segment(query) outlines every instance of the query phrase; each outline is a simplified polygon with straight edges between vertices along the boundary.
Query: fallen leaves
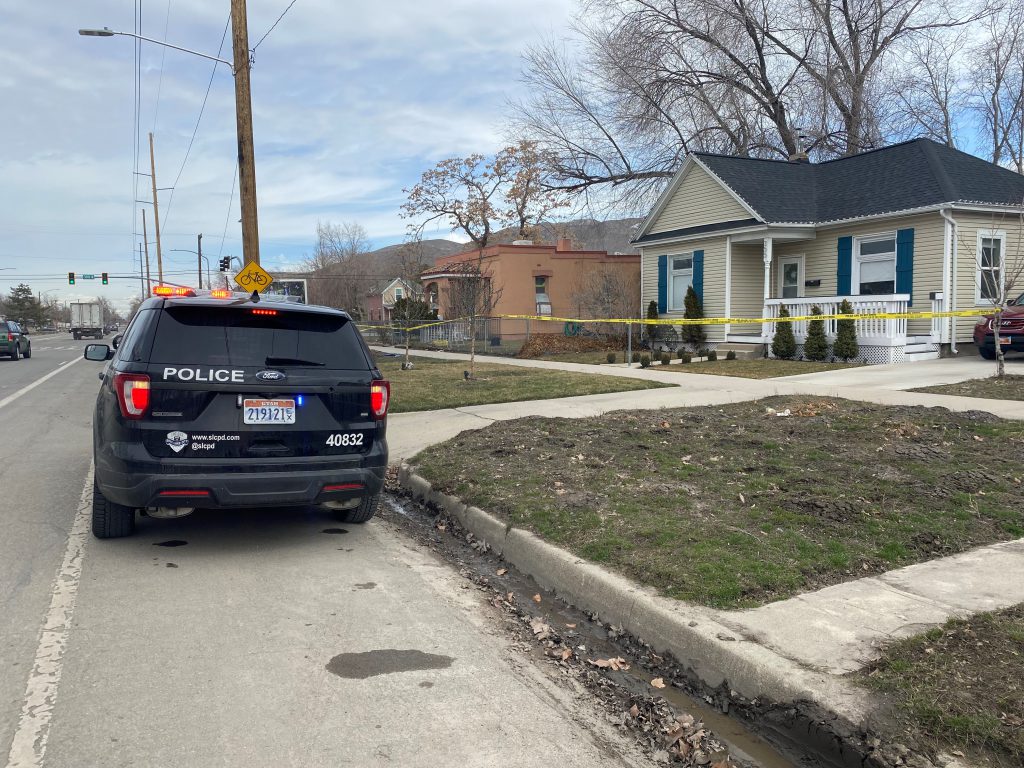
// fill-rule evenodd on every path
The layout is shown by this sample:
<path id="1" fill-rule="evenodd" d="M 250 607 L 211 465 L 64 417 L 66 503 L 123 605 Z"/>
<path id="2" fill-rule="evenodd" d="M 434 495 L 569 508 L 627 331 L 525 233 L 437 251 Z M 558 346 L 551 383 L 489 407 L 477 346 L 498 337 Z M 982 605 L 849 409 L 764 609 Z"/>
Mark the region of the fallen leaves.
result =
<path id="1" fill-rule="evenodd" d="M 509 569 L 505 568 L 501 568 L 496 571 L 496 575 L 499 576 L 503 576 L 507 574 Z"/>
<path id="2" fill-rule="evenodd" d="M 606 659 L 587 659 L 587 663 L 593 666 L 603 669 L 609 669 L 613 671 L 626 671 L 630 669 L 630 665 L 623 657 L 613 657 Z"/>
<path id="3" fill-rule="evenodd" d="M 662 689 L 666 687 L 666 684 L 661 676 L 656 678 L 652 679 L 650 683 L 653 688 Z"/>
<path id="4" fill-rule="evenodd" d="M 536 594 L 532 597 L 533 602 L 539 604 L 543 601 L 542 600 L 540 593 Z"/>

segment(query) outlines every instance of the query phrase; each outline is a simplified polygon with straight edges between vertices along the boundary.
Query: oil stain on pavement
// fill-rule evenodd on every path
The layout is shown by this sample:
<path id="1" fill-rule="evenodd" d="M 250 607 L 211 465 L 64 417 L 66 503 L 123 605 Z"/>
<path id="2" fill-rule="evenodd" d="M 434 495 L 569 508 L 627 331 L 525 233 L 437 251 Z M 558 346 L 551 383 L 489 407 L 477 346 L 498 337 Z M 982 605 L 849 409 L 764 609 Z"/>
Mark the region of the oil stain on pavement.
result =
<path id="1" fill-rule="evenodd" d="M 426 653 L 416 650 L 381 649 L 369 652 L 340 654 L 331 659 L 326 668 L 329 672 L 343 678 L 352 679 L 363 679 L 379 675 L 420 670 L 449 668 L 454 661 L 453 657 Z"/>
<path id="2" fill-rule="evenodd" d="M 354 588 L 358 590 L 370 590 L 376 588 L 377 584 L 374 582 L 367 582 L 365 583 L 359 583 L 354 585 Z"/>
<path id="3" fill-rule="evenodd" d="M 169 547 L 178 547 L 187 545 L 189 543 L 187 541 L 179 540 L 167 540 L 169 541 L 158 542 L 154 543 L 154 546 Z"/>
<path id="4" fill-rule="evenodd" d="M 327 529 L 323 529 L 321 533 L 330 534 L 347 534 L 349 530 L 341 528 L 329 528 Z"/>

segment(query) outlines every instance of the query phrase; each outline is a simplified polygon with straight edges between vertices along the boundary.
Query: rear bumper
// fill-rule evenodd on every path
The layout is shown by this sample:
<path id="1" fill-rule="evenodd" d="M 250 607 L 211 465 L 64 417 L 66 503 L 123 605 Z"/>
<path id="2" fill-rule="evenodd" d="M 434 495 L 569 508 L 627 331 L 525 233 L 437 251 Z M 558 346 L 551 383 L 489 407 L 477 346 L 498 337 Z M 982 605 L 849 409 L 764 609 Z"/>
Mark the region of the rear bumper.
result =
<path id="1" fill-rule="evenodd" d="M 221 508 L 284 506 L 301 506 L 328 501 L 341 501 L 379 493 L 383 486 L 387 463 L 386 444 L 382 450 L 373 451 L 359 462 L 332 462 L 328 464 L 296 460 L 287 469 L 278 464 L 267 467 L 268 471 L 238 471 L 238 466 L 219 464 L 193 468 L 159 462 L 147 462 L 146 469 L 121 465 L 97 455 L 96 480 L 104 496 L 115 503 L 135 508 L 154 507 L 188 507 Z"/>
<path id="2" fill-rule="evenodd" d="M 1000 338 L 1010 338 L 1010 344 L 1001 344 L 1002 352 L 1024 352 L 1024 334 L 1002 332 Z M 995 352 L 995 342 L 994 335 L 990 332 L 983 334 L 975 332 L 974 337 L 976 346 L 981 350 L 987 352 Z"/>

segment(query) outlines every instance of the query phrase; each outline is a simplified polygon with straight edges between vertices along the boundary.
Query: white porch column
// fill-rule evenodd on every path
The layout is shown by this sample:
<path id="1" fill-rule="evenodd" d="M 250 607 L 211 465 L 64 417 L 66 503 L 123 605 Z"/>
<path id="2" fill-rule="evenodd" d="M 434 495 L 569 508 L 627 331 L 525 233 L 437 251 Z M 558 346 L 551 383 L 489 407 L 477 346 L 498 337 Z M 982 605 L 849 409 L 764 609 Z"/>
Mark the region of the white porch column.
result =
<path id="1" fill-rule="evenodd" d="M 725 296 L 724 313 L 727 318 L 732 316 L 731 296 L 732 290 L 732 264 L 731 241 L 731 236 L 727 236 L 725 247 Z M 724 328 L 723 335 L 724 340 L 728 342 L 728 336 L 731 330 L 731 324 L 726 324 Z"/>
<path id="2" fill-rule="evenodd" d="M 771 237 L 766 237 L 763 241 L 764 284 L 764 299 L 762 313 L 763 318 L 768 316 L 767 302 L 771 297 L 771 285 L 770 278 L 771 266 L 773 255 L 773 241 Z M 766 340 L 771 332 L 770 324 L 766 322 L 762 324 L 762 335 Z"/>

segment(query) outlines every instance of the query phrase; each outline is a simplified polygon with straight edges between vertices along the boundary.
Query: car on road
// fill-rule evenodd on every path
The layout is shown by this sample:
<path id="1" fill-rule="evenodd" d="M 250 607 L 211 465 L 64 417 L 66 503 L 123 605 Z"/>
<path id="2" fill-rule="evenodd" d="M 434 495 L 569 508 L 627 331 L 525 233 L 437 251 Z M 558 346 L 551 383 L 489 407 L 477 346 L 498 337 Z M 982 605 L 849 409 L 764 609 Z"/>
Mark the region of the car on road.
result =
<path id="1" fill-rule="evenodd" d="M 85 359 L 105 362 L 93 423 L 95 474 L 91 530 L 100 539 L 132 534 L 138 511 L 156 518 L 181 517 L 198 508 L 230 509 L 321 505 L 337 512 L 345 522 L 358 523 L 370 519 L 377 511 L 388 459 L 385 425 L 391 392 L 350 315 L 336 309 L 283 302 L 254 301 L 246 295 L 195 296 L 194 292 L 160 287 L 143 305 L 115 344 L 87 344 Z"/>
<path id="2" fill-rule="evenodd" d="M 0 320 L 0 355 L 8 356 L 13 360 L 17 360 L 22 357 L 31 358 L 32 353 L 31 342 L 28 333 L 16 322 L 9 320 Z"/>
<path id="3" fill-rule="evenodd" d="M 1009 352 L 1024 352 L 1024 293 L 1009 301 L 1002 314 L 999 332 L 999 342 L 1004 353 Z M 995 359 L 996 355 L 995 326 L 995 315 L 986 315 L 975 326 L 973 333 L 975 344 L 981 356 L 986 359 Z"/>

